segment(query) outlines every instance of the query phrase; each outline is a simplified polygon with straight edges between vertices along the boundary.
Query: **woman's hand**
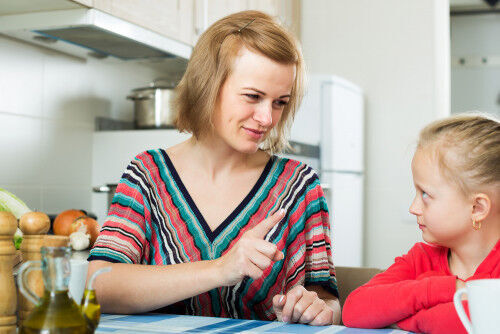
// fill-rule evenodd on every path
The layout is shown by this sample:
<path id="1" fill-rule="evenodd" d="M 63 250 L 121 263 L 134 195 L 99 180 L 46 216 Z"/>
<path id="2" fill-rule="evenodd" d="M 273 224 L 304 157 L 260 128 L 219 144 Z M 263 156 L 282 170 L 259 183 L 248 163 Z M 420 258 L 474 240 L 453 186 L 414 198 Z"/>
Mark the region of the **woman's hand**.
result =
<path id="1" fill-rule="evenodd" d="M 286 295 L 277 295 L 273 297 L 273 307 L 279 321 L 290 322 L 295 323 L 295 322 L 312 325 L 331 325 L 333 322 L 333 309 L 329 307 L 325 301 L 319 297 L 315 291 L 309 291 L 301 285 L 293 287 Z"/>
<path id="2" fill-rule="evenodd" d="M 215 261 L 216 265 L 220 268 L 221 285 L 228 286 L 232 286 L 243 280 L 247 276 L 256 279 L 260 278 L 265 270 L 276 261 L 282 260 L 284 256 L 282 252 L 278 250 L 276 245 L 263 239 L 269 231 L 283 218 L 285 214 L 284 210 L 280 210 L 275 213 L 264 220 L 252 229 L 244 233 L 235 245 L 224 255 Z"/>

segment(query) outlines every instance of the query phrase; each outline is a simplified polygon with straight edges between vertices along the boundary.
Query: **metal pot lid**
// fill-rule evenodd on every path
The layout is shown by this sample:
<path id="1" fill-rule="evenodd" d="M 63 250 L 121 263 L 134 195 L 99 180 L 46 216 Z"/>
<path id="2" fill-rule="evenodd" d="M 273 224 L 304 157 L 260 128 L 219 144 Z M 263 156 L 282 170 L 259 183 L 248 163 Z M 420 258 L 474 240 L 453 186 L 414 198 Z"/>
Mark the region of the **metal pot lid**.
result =
<path id="1" fill-rule="evenodd" d="M 171 89 L 175 88 L 176 84 L 175 83 L 172 79 L 162 78 L 158 78 L 156 79 L 155 79 L 146 87 L 137 88 L 132 90 L 133 92 L 138 91 L 150 90 L 159 89 Z"/>
<path id="2" fill-rule="evenodd" d="M 175 86 L 149 86 L 151 87 L 146 87 L 136 88 L 131 91 L 134 92 L 140 92 L 153 91 L 159 89 L 166 89 L 171 90 L 175 88 Z"/>
<path id="3" fill-rule="evenodd" d="M 173 90 L 175 86 L 165 85 L 156 85 L 156 82 L 152 82 L 149 87 L 142 87 L 133 89 L 129 95 L 128 94 L 127 99 L 136 100 L 142 100 L 155 98 L 154 97 L 155 92 L 160 91 L 171 91 Z"/>

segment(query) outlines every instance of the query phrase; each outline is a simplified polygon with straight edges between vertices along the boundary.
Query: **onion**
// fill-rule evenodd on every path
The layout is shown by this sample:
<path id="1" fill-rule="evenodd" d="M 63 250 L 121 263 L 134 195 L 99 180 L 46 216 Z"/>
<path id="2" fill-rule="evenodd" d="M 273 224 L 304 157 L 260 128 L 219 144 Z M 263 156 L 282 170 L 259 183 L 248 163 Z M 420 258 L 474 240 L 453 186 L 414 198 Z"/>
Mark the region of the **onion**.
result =
<path id="1" fill-rule="evenodd" d="M 54 234 L 59 235 L 69 236 L 74 231 L 71 226 L 74 221 L 79 217 L 86 216 L 85 212 L 80 210 L 70 209 L 72 210 L 67 210 L 60 213 L 55 219 L 53 225 L 53 230 Z"/>
<path id="2" fill-rule="evenodd" d="M 23 233 L 29 235 L 46 234 L 50 228 L 50 219 L 45 213 L 41 212 L 37 212 L 33 211 L 34 212 L 29 212 L 22 215 L 19 220 L 19 227 Z"/>
<path id="3" fill-rule="evenodd" d="M 97 238 L 99 234 L 99 227 L 98 222 L 94 219 L 90 217 L 86 216 L 82 216 L 74 220 L 74 221 L 71 226 L 72 232 L 72 233 L 78 231 L 78 230 L 82 224 L 87 226 L 86 227 L 86 234 L 90 235 L 90 247 L 92 247 Z"/>

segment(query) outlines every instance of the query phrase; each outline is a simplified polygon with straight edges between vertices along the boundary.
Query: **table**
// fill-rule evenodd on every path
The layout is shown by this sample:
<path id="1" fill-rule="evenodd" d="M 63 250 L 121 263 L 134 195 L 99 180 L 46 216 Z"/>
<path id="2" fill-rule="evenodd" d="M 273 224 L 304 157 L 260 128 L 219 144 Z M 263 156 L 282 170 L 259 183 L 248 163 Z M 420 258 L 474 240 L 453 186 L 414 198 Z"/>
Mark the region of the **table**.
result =
<path id="1" fill-rule="evenodd" d="M 350 334 L 396 334 L 411 333 L 406 331 L 391 329 L 363 329 L 349 328 L 342 326 L 311 326 L 299 324 L 291 324 L 275 321 L 264 321 L 192 316 L 181 315 L 161 314 L 119 315 L 103 314 L 98 327 L 96 333 L 196 333 L 215 333 L 219 334 L 238 333 L 283 333 L 317 334 L 329 333 Z"/>

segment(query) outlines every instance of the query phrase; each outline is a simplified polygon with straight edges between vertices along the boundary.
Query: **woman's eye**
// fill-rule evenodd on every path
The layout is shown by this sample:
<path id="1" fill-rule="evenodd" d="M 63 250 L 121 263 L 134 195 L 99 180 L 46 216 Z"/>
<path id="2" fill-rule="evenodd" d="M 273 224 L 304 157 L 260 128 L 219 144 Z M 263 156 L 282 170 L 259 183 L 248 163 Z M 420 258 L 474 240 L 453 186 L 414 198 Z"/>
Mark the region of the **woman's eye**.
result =
<path id="1" fill-rule="evenodd" d="M 424 191 L 422 191 L 422 198 L 424 199 L 429 197 L 429 195 Z"/>
<path id="2" fill-rule="evenodd" d="M 281 108 L 285 107 L 288 103 L 288 101 L 280 100 L 278 100 L 274 102 L 275 104 L 276 105 Z"/>
<path id="3" fill-rule="evenodd" d="M 259 95 L 255 94 L 245 94 L 245 96 L 253 100 L 257 100 L 259 99 Z"/>

